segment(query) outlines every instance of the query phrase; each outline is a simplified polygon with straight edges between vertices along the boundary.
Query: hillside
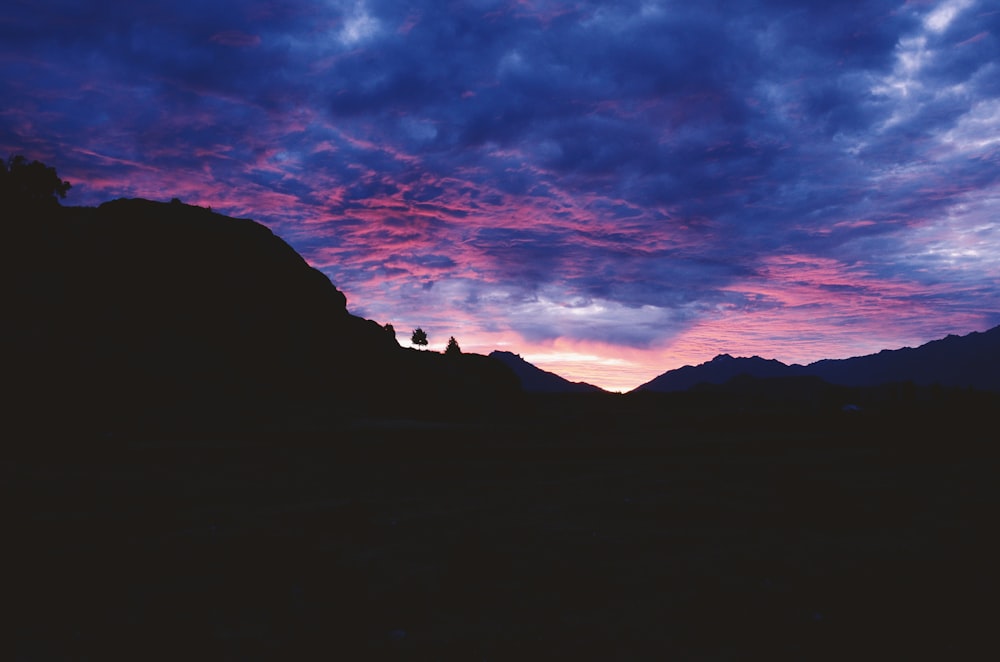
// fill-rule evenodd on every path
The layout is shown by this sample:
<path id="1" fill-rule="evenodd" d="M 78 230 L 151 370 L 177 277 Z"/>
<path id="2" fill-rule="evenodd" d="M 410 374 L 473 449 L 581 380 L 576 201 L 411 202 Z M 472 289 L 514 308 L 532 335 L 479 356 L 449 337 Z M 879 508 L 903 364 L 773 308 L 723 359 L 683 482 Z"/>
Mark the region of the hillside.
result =
<path id="1" fill-rule="evenodd" d="M 200 207 L 143 200 L 118 200 L 93 208 L 48 206 L 17 210 L 17 221 L 8 224 L 2 278 L 9 321 L 3 329 L 6 392 L 17 394 L 5 401 L 5 421 L 24 432 L 66 429 L 100 435 L 165 434 L 282 429 L 298 426 L 334 426 L 346 416 L 385 415 L 464 417 L 499 405 L 520 393 L 515 378 L 502 365 L 479 355 L 451 357 L 405 349 L 380 324 L 349 314 L 344 294 L 269 229 L 251 220 L 230 218 Z"/>
<path id="2" fill-rule="evenodd" d="M 520 355 L 511 352 L 495 350 L 488 355 L 505 364 L 517 375 L 524 391 L 531 393 L 587 393 L 602 392 L 603 390 L 596 386 L 583 382 L 572 382 L 554 373 L 540 369 L 522 358 Z"/>

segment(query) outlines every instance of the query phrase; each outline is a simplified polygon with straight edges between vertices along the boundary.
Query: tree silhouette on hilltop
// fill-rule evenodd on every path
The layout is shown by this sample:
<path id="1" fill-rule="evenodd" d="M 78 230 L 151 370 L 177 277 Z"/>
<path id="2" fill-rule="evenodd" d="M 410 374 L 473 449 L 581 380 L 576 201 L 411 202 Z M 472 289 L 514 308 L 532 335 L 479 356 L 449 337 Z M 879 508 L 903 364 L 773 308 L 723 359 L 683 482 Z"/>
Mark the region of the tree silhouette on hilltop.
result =
<path id="1" fill-rule="evenodd" d="M 411 343 L 419 347 L 427 347 L 428 341 L 427 334 L 419 327 L 413 331 L 411 337 Z"/>
<path id="2" fill-rule="evenodd" d="M 36 160 L 30 162 L 21 154 L 9 158 L 6 162 L 0 161 L 0 200 L 10 203 L 34 206 L 39 205 L 58 205 L 60 200 L 65 197 L 72 184 L 59 178 L 54 167 L 50 167 Z"/>

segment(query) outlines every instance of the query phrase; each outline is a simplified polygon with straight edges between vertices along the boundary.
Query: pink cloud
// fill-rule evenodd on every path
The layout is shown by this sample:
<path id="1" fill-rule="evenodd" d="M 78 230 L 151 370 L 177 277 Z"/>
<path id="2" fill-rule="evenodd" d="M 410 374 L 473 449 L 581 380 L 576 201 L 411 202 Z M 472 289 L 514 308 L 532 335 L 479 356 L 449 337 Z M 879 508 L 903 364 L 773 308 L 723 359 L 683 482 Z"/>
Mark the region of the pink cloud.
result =
<path id="1" fill-rule="evenodd" d="M 411 12 L 400 25 L 396 32 L 401 35 L 408 35 L 420 22 L 422 17 L 419 12 Z"/>
<path id="2" fill-rule="evenodd" d="M 209 38 L 210 41 L 224 46 L 245 48 L 259 46 L 261 42 L 260 36 L 249 34 L 236 30 L 225 31 L 214 34 Z"/>
<path id="3" fill-rule="evenodd" d="M 857 220 L 847 220 L 838 222 L 833 224 L 833 228 L 839 228 L 854 229 L 872 226 L 877 224 L 876 221 L 865 219 L 859 219 Z"/>
<path id="4" fill-rule="evenodd" d="M 955 45 L 959 47 L 968 45 L 974 43 L 978 42 L 988 37 L 990 33 L 987 31 L 983 31 Z"/>

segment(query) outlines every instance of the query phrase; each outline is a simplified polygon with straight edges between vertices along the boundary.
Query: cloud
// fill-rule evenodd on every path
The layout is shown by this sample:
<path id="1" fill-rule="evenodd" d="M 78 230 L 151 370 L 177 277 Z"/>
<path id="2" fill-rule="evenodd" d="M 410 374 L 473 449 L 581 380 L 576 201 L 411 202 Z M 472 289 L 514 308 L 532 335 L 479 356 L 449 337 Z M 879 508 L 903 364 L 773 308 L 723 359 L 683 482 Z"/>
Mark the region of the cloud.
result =
<path id="1" fill-rule="evenodd" d="M 246 34 L 237 30 L 227 30 L 215 34 L 210 37 L 210 41 L 227 46 L 238 47 L 255 47 L 261 45 L 261 38 L 257 35 Z"/>

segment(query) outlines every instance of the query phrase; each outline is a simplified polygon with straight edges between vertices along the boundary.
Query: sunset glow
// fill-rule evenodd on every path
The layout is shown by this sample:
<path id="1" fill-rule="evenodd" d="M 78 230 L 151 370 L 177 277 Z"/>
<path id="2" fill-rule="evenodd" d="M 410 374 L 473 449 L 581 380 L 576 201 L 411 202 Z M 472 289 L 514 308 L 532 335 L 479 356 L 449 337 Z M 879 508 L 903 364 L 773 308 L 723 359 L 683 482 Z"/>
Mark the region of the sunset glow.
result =
<path id="1" fill-rule="evenodd" d="M 367 1 L 289 2 L 61 3 L 6 3 L 0 13 L 0 155 L 21 154 L 51 164 L 73 187 L 64 204 L 95 205 L 118 197 L 173 198 L 265 223 L 345 292 L 351 313 L 393 325 L 402 344 L 419 325 L 437 351 L 454 335 L 465 352 L 512 351 L 545 370 L 612 390 L 627 391 L 667 370 L 725 353 L 803 363 L 917 345 L 951 333 L 980 332 L 1000 322 L 1000 12 L 987 0 L 839 3 L 754 2 L 734 10 L 700 3 L 477 0 L 463 3 Z"/>

